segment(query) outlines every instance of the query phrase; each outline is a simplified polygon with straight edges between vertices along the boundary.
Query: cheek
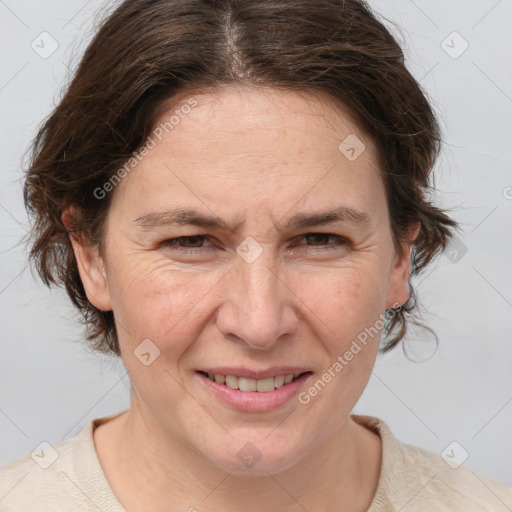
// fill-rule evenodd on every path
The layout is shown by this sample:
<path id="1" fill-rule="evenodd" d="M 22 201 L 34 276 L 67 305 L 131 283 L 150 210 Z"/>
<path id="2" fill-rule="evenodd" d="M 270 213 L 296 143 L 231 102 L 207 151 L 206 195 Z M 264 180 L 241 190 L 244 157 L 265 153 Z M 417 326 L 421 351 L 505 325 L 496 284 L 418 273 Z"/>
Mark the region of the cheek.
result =
<path id="1" fill-rule="evenodd" d="M 343 420 L 359 399 L 367 384 L 374 365 L 378 350 L 383 320 L 385 297 L 379 280 L 363 270 L 354 268 L 327 275 L 319 280 L 318 276 L 308 280 L 303 289 L 308 291 L 301 296 L 309 311 L 309 325 L 318 325 L 317 337 L 327 355 L 322 373 L 316 377 L 327 384 L 313 384 L 304 399 L 311 399 L 311 407 L 328 408 L 331 424 L 336 425 Z"/>
<path id="2" fill-rule="evenodd" d="M 230 296 L 228 286 L 236 286 L 232 278 L 224 279 L 227 269 L 207 269 L 179 267 L 161 258 L 149 258 L 147 253 L 124 259 L 126 264 L 119 263 L 109 278 L 113 308 L 116 320 L 120 325 L 120 343 L 134 348 L 145 339 L 150 339 L 163 349 L 172 343 L 173 359 L 177 359 L 202 334 L 215 311 L 223 306 L 223 297 Z M 346 261 L 341 265 L 334 267 L 288 269 L 281 273 L 283 301 L 292 305 L 304 330 L 309 331 L 320 340 L 333 358 L 344 352 L 351 342 L 366 328 L 374 324 L 383 309 L 385 301 L 382 282 L 374 260 L 363 257 L 361 261 Z"/>
<path id="3" fill-rule="evenodd" d="M 385 290 L 378 272 L 372 272 L 369 267 L 348 267 L 324 272 L 308 276 L 302 276 L 300 280 L 300 288 L 297 293 L 310 313 L 318 318 L 317 322 L 323 327 L 331 346 L 342 349 L 368 327 L 374 324 L 379 317 L 384 311 L 385 303 Z"/>
<path id="4" fill-rule="evenodd" d="M 116 320 L 123 324 L 129 334 L 130 344 L 137 344 L 148 337 L 161 347 L 166 340 L 172 339 L 174 349 L 179 353 L 179 344 L 186 345 L 201 329 L 200 319 L 210 293 L 214 293 L 216 284 L 223 274 L 219 272 L 202 272 L 186 270 L 172 265 L 165 261 L 153 261 L 141 258 L 139 262 L 118 270 L 112 282 L 113 296 L 112 302 Z"/>

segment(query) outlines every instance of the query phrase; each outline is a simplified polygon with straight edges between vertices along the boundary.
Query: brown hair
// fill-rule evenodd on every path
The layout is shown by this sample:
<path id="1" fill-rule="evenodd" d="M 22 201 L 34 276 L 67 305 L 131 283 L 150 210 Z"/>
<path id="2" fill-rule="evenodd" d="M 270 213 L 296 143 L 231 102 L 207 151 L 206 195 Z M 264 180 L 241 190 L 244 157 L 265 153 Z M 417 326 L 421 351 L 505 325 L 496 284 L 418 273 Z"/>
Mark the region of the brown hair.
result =
<path id="1" fill-rule="evenodd" d="M 86 297 L 66 227 L 60 218 L 64 210 L 73 204 L 82 212 L 72 232 L 80 233 L 88 243 L 102 245 L 102 230 L 112 194 L 100 199 L 93 192 L 104 185 L 146 141 L 164 102 L 179 93 L 228 84 L 261 85 L 288 89 L 321 92 L 343 106 L 376 143 L 384 177 L 394 243 L 399 254 L 408 227 L 419 220 L 421 227 L 412 255 L 412 275 L 419 273 L 439 251 L 444 249 L 457 223 L 429 202 L 430 175 L 440 149 L 440 132 L 436 117 L 423 90 L 405 67 L 403 50 L 363 0 L 126 0 L 106 18 L 88 47 L 63 98 L 36 134 L 24 188 L 25 206 L 34 219 L 29 257 L 46 285 L 63 285 L 87 326 L 87 339 L 95 350 L 120 354 L 113 312 L 97 310 Z M 385 333 L 390 336 L 383 350 L 393 348 L 406 333 L 406 318 L 415 308 L 415 293 L 410 285 L 410 301 L 387 317 Z"/>

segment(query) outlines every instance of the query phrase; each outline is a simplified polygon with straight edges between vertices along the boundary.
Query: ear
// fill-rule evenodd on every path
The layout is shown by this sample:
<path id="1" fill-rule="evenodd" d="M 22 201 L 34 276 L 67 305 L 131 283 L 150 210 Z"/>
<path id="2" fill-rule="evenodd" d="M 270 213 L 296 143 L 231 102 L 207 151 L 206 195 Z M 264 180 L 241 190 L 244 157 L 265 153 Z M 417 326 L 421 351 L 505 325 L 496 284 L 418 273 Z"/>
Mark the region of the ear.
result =
<path id="1" fill-rule="evenodd" d="M 79 211 L 72 206 L 65 210 L 61 217 L 62 221 L 66 227 L 73 248 L 81 280 L 85 290 L 88 300 L 98 309 L 105 311 L 111 311 L 112 307 L 104 262 L 100 255 L 97 245 L 89 245 L 82 235 L 73 233 L 76 220 L 79 218 Z"/>
<path id="2" fill-rule="evenodd" d="M 410 259 L 412 248 L 420 230 L 421 224 L 418 222 L 410 227 L 407 234 L 407 240 L 402 243 L 402 256 L 396 254 L 395 260 L 390 279 L 390 284 L 386 301 L 386 309 L 390 309 L 395 308 L 399 305 L 405 304 L 409 298 Z"/>

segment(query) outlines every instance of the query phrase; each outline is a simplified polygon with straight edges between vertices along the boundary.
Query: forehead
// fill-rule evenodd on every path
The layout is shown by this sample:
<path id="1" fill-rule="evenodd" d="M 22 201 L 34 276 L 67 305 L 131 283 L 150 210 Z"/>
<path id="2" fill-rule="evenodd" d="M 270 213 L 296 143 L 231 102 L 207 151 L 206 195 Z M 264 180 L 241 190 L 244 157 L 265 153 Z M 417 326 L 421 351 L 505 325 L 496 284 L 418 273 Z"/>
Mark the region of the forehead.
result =
<path id="1" fill-rule="evenodd" d="M 354 123 L 344 110 L 320 94 L 259 88 L 228 87 L 198 94 L 183 94 L 172 101 L 155 122 L 151 136 L 152 148 L 115 190 L 114 201 L 118 195 L 135 211 L 142 201 L 160 210 L 169 206 L 186 206 L 191 202 L 218 210 L 230 206 L 241 210 L 245 206 L 259 212 L 289 208 L 299 203 L 309 207 L 321 201 L 333 209 L 341 205 L 356 209 L 371 203 L 378 205 L 384 190 L 381 176 L 376 161 L 376 150 L 372 140 Z"/>
<path id="2" fill-rule="evenodd" d="M 364 139 L 367 152 L 375 153 L 376 149 L 372 140 L 356 123 L 348 109 L 325 94 L 311 89 L 295 91 L 265 87 L 225 86 L 196 94 L 182 93 L 171 100 L 165 110 L 165 105 L 160 109 L 161 115 L 156 119 L 154 129 L 160 132 L 159 140 L 172 132 L 176 136 L 183 132 L 207 139 L 209 147 L 214 146 L 220 151 L 225 150 L 228 154 L 236 150 L 253 149 L 264 143 L 267 150 L 277 151 L 282 148 L 283 152 L 289 154 L 293 142 L 305 148 L 309 145 L 316 144 L 323 138 L 323 145 L 337 145 L 349 135 L 357 135 L 360 140 Z M 174 126 L 169 127 L 169 121 L 173 118 Z M 312 143 L 308 144 L 303 137 L 310 139 Z M 187 108 L 193 102 L 195 107 Z M 286 141 L 286 146 L 281 145 L 282 141 Z M 178 150 L 177 144 L 173 149 Z"/>

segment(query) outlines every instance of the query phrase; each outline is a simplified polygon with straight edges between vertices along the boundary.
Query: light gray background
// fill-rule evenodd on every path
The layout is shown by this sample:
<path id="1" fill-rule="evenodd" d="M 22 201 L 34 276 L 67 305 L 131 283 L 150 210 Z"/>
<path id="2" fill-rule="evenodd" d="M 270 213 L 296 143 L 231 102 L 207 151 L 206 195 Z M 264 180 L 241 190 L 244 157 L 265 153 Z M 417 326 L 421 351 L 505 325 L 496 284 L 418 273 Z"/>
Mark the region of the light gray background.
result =
<path id="1" fill-rule="evenodd" d="M 464 464 L 479 473 L 512 486 L 512 340 L 510 322 L 512 315 L 512 151 L 512 0 L 373 0 L 370 5 L 402 28 L 408 66 L 431 97 L 443 125 L 445 144 L 438 166 L 438 201 L 442 206 L 452 208 L 454 217 L 462 223 L 461 239 L 417 281 L 418 295 L 427 311 L 424 318 L 440 337 L 439 351 L 425 362 L 408 361 L 400 348 L 385 357 L 380 356 L 369 385 L 354 412 L 381 417 L 399 439 L 440 453 L 455 440 L 470 454 Z M 63 292 L 48 292 L 28 271 L 24 248 L 18 244 L 28 225 L 21 197 L 22 158 L 37 127 L 59 97 L 71 63 L 75 63 L 91 33 L 98 8 L 104 3 L 97 0 L 0 0 L 0 101 L 2 121 L 0 139 L 0 304 L 1 328 L 0 417 L 0 466 L 31 451 L 43 441 L 55 442 L 78 433 L 89 419 L 118 412 L 129 407 L 129 382 L 119 361 L 92 354 L 81 341 L 81 330 Z M 432 342 L 407 342 L 411 359 L 419 360 L 432 355 Z M 56 52 L 44 59 L 31 48 L 32 40 L 45 52 L 52 48 L 45 30 L 59 43 Z M 469 49 L 455 59 L 465 45 L 461 37 L 469 43 Z M 410 337 L 426 339 L 420 331 Z"/>

